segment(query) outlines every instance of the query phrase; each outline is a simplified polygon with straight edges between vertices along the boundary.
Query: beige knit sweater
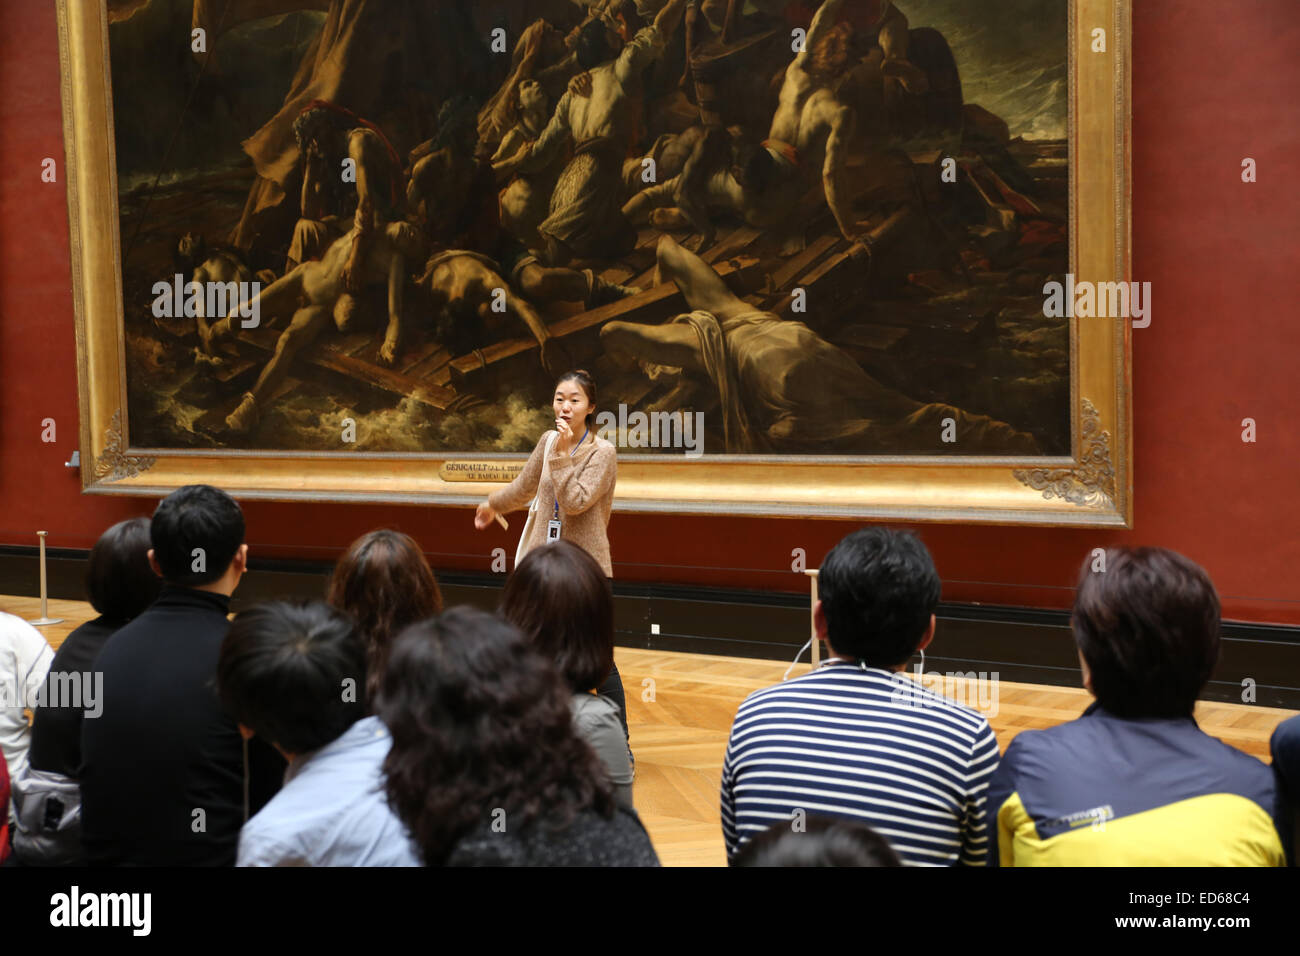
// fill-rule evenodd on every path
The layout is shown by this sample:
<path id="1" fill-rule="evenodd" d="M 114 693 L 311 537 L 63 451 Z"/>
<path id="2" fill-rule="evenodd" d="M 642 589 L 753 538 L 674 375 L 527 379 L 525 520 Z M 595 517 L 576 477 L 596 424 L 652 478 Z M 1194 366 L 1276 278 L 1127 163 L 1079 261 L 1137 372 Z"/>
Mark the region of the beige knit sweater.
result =
<path id="1" fill-rule="evenodd" d="M 548 435 L 554 434 L 553 429 L 542 436 L 522 471 L 510 485 L 491 494 L 487 501 L 496 512 L 505 513 L 527 507 L 536 493 L 538 500 L 538 511 L 521 555 L 546 542 L 547 522 L 552 519 L 557 499 L 562 523 L 561 538 L 581 547 L 595 559 L 606 575 L 612 577 L 612 564 L 606 531 L 610 516 L 616 480 L 616 447 L 608 441 L 597 436 L 587 439 L 572 457 L 553 451 L 549 457 L 545 454 Z"/>

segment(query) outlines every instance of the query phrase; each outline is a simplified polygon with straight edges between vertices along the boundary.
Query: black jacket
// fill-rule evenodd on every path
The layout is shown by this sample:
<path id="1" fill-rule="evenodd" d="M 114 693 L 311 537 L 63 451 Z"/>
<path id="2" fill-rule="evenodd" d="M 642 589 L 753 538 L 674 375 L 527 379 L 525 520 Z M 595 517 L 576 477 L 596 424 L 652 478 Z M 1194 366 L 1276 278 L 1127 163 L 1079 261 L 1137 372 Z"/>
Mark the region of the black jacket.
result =
<path id="1" fill-rule="evenodd" d="M 153 606 L 111 636 L 98 658 L 95 668 L 103 673 L 103 710 L 100 717 L 82 721 L 82 841 L 90 863 L 96 865 L 233 865 L 244 814 L 244 749 L 237 725 L 222 709 L 214 689 L 219 648 L 228 628 L 229 598 L 219 594 L 167 585 Z M 257 812 L 281 786 L 285 762 L 271 747 L 255 739 L 248 743 L 250 814 Z"/>
<path id="2" fill-rule="evenodd" d="M 86 708 L 79 706 L 44 706 L 34 709 L 28 763 L 34 769 L 57 773 L 76 780 L 79 776 L 82 719 Z M 108 640 L 123 624 L 100 616 L 79 626 L 68 635 L 55 654 L 50 666 L 50 674 L 93 674 L 98 657 Z"/>

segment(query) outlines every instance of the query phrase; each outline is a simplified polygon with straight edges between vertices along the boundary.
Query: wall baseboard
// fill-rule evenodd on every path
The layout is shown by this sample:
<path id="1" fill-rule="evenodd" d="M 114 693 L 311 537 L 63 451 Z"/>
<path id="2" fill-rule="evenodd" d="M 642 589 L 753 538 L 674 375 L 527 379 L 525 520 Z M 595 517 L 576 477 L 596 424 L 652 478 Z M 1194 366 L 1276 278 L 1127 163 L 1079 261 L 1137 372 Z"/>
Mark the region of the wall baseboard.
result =
<path id="1" fill-rule="evenodd" d="M 807 595 L 736 589 L 614 582 L 616 640 L 619 646 L 773 660 L 792 660 L 810 635 Z M 1003 681 L 1079 687 L 1081 679 L 1067 611 L 966 604 L 940 604 L 936 639 L 925 659 L 927 672 L 997 674 Z M 1221 661 L 1202 697 L 1208 700 L 1240 702 L 1251 687 L 1257 705 L 1300 709 L 1300 627 L 1224 622 Z M 275 597 L 322 598 L 332 565 L 328 562 L 254 560 L 231 605 L 236 610 Z M 464 604 L 495 610 L 505 575 L 439 571 L 438 578 L 447 606 Z M 47 552 L 48 589 L 51 598 L 85 600 L 84 577 L 88 551 L 50 548 Z M 32 547 L 0 546 L 0 593 L 27 596 L 39 594 L 38 550 Z"/>

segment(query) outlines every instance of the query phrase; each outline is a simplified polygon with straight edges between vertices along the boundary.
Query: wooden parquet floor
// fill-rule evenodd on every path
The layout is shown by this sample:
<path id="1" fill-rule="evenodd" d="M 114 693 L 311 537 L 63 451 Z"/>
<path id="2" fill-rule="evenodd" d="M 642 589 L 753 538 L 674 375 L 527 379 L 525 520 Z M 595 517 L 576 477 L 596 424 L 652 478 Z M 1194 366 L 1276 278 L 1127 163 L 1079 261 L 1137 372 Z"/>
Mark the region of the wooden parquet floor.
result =
<path id="1" fill-rule="evenodd" d="M 718 795 L 721 767 L 732 719 L 741 701 L 753 691 L 780 681 L 789 663 L 686 653 L 618 648 L 615 656 L 626 689 L 632 748 L 636 756 L 635 804 L 665 866 L 725 866 L 719 818 Z M 985 691 L 986 712 L 1003 751 L 1020 730 L 1046 728 L 1076 718 L 1092 699 L 1084 689 L 1007 682 L 1001 681 L 994 696 Z M 1201 702 L 1195 714 L 1202 729 L 1229 744 L 1268 761 L 1268 740 L 1275 726 L 1297 712 L 1243 704 Z M 74 627 L 93 616 L 93 610 L 83 601 L 49 601 L 50 616 L 66 618 L 64 623 L 41 629 L 55 649 Z M 38 599 L 0 596 L 0 609 L 30 620 L 39 614 Z M 958 682 L 952 695 L 974 702 L 978 696 Z M 791 675 L 806 673 L 810 665 L 800 664 Z"/>

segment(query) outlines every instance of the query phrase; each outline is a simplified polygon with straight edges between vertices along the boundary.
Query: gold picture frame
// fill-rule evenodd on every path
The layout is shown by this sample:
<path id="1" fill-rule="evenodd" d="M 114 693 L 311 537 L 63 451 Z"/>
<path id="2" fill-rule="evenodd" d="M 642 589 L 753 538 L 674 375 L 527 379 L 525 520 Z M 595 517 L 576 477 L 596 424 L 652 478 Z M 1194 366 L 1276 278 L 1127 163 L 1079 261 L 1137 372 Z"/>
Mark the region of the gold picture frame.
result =
<path id="1" fill-rule="evenodd" d="M 708 455 L 697 462 L 669 456 L 624 456 L 620 461 L 615 508 L 620 511 L 1045 525 L 1132 527 L 1131 321 L 1124 318 L 1071 319 L 1072 455 L 1052 458 L 932 457 L 826 458 Z M 216 483 L 238 498 L 431 504 L 473 506 L 500 483 L 442 479 L 443 465 L 469 459 L 519 463 L 523 455 L 181 450 L 136 447 L 128 434 L 117 192 L 106 3 L 57 0 L 77 350 L 83 492 L 99 494 L 159 496 L 188 483 Z M 1070 0 L 1069 88 L 1070 266 L 1078 280 L 1130 282 L 1130 0 Z M 1104 31 L 1105 52 L 1094 52 L 1097 30 Z M 499 478 L 502 471 L 488 468 L 482 473 Z"/>

